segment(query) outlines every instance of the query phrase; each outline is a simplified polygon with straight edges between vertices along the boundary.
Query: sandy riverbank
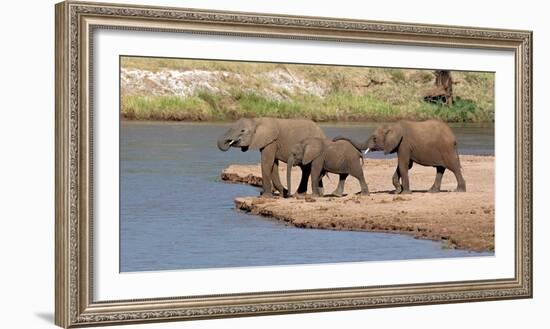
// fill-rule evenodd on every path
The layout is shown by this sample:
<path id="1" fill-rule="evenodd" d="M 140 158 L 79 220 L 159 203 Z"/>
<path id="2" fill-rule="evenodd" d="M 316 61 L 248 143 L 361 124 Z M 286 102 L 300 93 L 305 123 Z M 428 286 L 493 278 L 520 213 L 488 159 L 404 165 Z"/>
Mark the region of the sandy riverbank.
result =
<path id="1" fill-rule="evenodd" d="M 444 247 L 469 249 L 479 251 L 494 251 L 494 156 L 460 156 L 468 191 L 464 193 L 451 192 L 456 186 L 454 175 L 448 171 L 444 175 L 441 193 L 432 194 L 425 191 L 432 185 L 435 175 L 435 169 L 416 165 L 410 170 L 410 182 L 413 193 L 408 195 L 396 195 L 389 193 L 394 190 L 391 180 L 395 167 L 395 159 L 366 159 L 364 169 L 370 192 L 370 196 L 360 196 L 353 194 L 360 190 L 356 179 L 349 177 L 346 182 L 345 192 L 347 195 L 341 198 L 332 197 L 314 198 L 309 197 L 264 199 L 252 196 L 245 196 L 235 199 L 235 204 L 238 209 L 280 220 L 301 228 L 316 228 L 344 230 L 386 232 L 411 234 L 419 238 L 442 241 Z M 231 165 L 222 172 L 221 177 L 224 181 L 260 186 L 262 181 L 259 165 Z M 338 179 L 336 175 L 329 174 L 329 178 L 324 179 L 325 193 L 330 193 L 335 189 Z M 297 186 L 301 170 L 295 166 L 293 170 L 293 185 Z M 286 177 L 286 169 L 282 166 L 280 173 L 282 178 Z"/>

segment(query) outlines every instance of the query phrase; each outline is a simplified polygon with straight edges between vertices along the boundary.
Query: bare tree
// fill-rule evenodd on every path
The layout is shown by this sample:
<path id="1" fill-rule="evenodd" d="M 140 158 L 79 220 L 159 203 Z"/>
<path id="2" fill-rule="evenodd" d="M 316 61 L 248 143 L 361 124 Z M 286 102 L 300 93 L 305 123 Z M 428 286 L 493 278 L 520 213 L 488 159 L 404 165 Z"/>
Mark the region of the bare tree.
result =
<path id="1" fill-rule="evenodd" d="M 435 78 L 435 82 L 433 87 L 425 91 L 423 98 L 426 101 L 435 103 L 440 102 L 448 106 L 452 105 L 453 101 L 453 93 L 452 89 L 453 81 L 449 70 L 437 70 L 434 72 Z"/>

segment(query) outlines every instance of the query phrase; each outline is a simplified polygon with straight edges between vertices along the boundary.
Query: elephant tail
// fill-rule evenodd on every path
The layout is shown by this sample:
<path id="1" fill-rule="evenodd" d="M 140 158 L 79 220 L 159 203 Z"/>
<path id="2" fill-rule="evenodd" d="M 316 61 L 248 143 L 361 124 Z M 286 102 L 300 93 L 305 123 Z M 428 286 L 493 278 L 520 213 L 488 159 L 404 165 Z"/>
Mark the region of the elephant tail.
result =
<path id="1" fill-rule="evenodd" d="M 462 167 L 458 151 L 458 149 L 456 141 L 454 142 L 455 148 L 455 152 L 457 159 L 458 164 L 461 172 L 463 173 L 463 167 Z"/>

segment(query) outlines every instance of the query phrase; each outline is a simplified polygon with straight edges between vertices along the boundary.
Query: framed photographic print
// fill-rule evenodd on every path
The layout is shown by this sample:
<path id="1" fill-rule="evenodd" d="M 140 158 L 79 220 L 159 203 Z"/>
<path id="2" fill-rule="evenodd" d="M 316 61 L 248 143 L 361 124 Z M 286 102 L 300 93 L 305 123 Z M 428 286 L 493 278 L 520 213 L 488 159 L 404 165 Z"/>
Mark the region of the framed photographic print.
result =
<path id="1" fill-rule="evenodd" d="M 532 297 L 532 32 L 525 31 L 245 13 L 66 1 L 56 5 L 56 324 L 65 327 L 340 310 L 522 298 Z"/>

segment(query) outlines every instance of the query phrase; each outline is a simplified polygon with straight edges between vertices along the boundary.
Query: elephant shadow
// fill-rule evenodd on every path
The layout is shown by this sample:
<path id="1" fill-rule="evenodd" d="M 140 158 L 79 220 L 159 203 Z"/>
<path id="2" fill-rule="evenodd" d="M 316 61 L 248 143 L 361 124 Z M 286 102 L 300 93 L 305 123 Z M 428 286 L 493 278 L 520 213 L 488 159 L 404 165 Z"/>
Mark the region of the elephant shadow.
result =
<path id="1" fill-rule="evenodd" d="M 396 195 L 400 195 L 395 193 L 395 190 L 383 190 L 379 191 L 371 191 L 370 194 L 383 194 Z M 340 196 L 332 194 L 324 194 L 323 197 L 338 197 L 336 198 L 346 197 L 350 195 L 350 193 L 345 193 Z M 411 190 L 411 193 L 424 193 L 433 194 L 426 189 L 417 189 L 415 190 Z M 443 190 L 443 189 L 438 192 L 439 193 L 449 193 L 454 192 L 451 190 Z M 273 196 L 276 197 L 282 197 L 279 192 L 274 192 Z M 361 195 L 361 192 L 354 192 L 353 195 Z"/>
<path id="2" fill-rule="evenodd" d="M 395 190 L 383 190 L 379 191 L 372 191 L 369 193 L 374 194 L 386 194 L 397 195 L 395 192 Z M 411 193 L 427 193 L 431 194 L 428 189 L 413 189 L 412 188 Z M 441 189 L 438 193 L 449 193 L 454 191 L 451 190 L 445 190 Z M 359 194 L 359 192 L 358 192 L 354 194 Z M 438 194 L 437 193 L 433 193 L 436 194 Z"/>

